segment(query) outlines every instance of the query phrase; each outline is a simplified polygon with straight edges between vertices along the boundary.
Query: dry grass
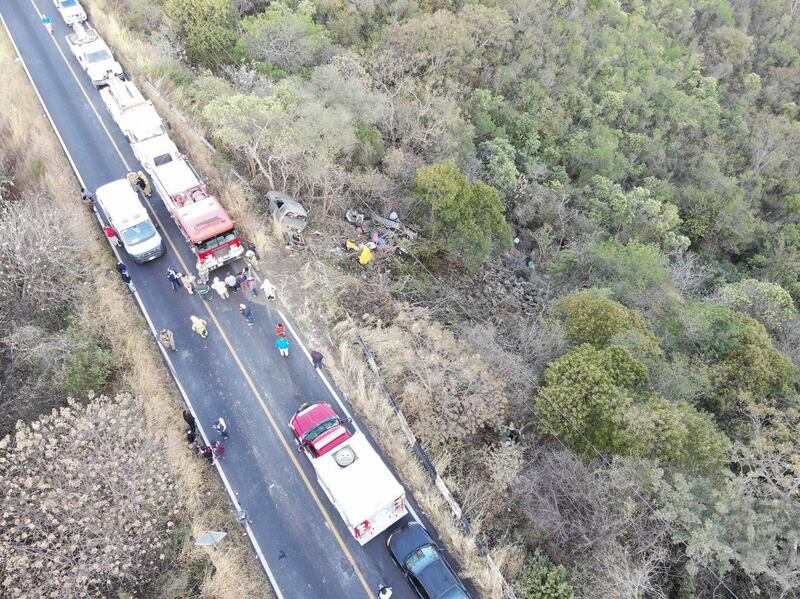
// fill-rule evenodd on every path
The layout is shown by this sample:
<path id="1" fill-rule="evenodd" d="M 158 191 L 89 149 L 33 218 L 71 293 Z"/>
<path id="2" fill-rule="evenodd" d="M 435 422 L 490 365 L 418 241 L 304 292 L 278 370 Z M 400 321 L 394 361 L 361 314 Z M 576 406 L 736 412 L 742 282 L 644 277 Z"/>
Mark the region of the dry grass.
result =
<path id="1" fill-rule="evenodd" d="M 153 338 L 113 269 L 114 259 L 92 214 L 82 210 L 76 221 L 76 234 L 87 240 L 89 250 L 86 255 L 94 270 L 93 290 L 79 316 L 79 327 L 90 334 L 107 341 L 122 365 L 122 387 L 143 400 L 147 421 L 144 426 L 164 442 L 174 478 L 179 486 L 193 534 L 209 529 L 222 529 L 237 533 L 241 530 L 232 512 L 228 497 L 204 462 L 187 451 L 183 438 L 182 401 L 160 358 Z M 17 165 L 35 165 L 26 170 L 19 168 L 15 174 L 19 185 L 42 188 L 57 202 L 74 209 L 80 205 L 78 184 L 43 112 L 29 108 L 40 106 L 21 67 L 14 62 L 13 50 L 4 33 L 0 38 L 0 70 L 4 73 L 5 83 L 0 89 L 0 105 L 4 106 L 1 121 L 4 128 L 4 143 L 16 148 Z M 159 596 L 170 597 L 175 595 L 169 579 L 182 579 L 191 563 L 209 556 L 215 567 L 215 573 L 206 579 L 202 588 L 202 596 L 235 599 L 270 597 L 269 586 L 259 564 L 241 534 L 230 534 L 224 551 L 212 552 L 184 543 L 174 574 L 167 574 Z"/>

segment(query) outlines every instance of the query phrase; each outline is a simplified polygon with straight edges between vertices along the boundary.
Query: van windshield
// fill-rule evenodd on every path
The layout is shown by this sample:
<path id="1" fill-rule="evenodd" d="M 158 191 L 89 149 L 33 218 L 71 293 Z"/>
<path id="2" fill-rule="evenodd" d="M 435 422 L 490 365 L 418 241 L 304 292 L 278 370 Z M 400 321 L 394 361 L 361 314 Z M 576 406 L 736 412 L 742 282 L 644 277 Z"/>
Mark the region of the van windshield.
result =
<path id="1" fill-rule="evenodd" d="M 124 230 L 120 231 L 120 236 L 125 246 L 132 246 L 152 238 L 156 233 L 155 229 L 148 219 Z"/>

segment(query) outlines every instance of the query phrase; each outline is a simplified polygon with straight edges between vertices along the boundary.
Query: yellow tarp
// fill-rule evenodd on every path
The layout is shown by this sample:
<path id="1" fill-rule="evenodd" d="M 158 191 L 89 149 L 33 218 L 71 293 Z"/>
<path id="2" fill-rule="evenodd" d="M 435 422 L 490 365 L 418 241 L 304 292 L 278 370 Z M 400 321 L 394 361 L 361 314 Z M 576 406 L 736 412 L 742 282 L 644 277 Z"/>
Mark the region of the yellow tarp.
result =
<path id="1" fill-rule="evenodd" d="M 364 247 L 361 252 L 359 256 L 359 262 L 362 266 L 368 264 L 372 256 L 372 252 L 368 247 Z"/>

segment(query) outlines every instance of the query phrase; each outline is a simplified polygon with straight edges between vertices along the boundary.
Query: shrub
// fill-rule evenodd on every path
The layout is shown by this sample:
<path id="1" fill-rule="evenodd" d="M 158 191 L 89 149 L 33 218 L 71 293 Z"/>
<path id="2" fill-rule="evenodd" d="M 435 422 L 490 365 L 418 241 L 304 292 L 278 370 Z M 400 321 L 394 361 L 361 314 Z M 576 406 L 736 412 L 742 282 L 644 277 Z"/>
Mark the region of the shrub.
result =
<path id="1" fill-rule="evenodd" d="M 752 279 L 746 279 L 739 282 L 725 286 L 718 293 L 717 300 L 726 305 L 753 318 L 762 323 L 771 333 L 780 332 L 787 321 L 796 318 L 798 314 L 790 293 L 778 284 Z"/>
<path id="2" fill-rule="evenodd" d="M 563 566 L 553 564 L 549 558 L 537 550 L 529 558 L 519 578 L 517 594 L 520 598 L 529 599 L 575 599 L 574 590 L 571 584 L 567 581 L 566 571 Z"/>
<path id="3" fill-rule="evenodd" d="M 67 361 L 65 368 L 64 388 L 69 395 L 75 397 L 81 397 L 92 391 L 101 392 L 105 389 L 116 367 L 116 359 L 111 351 L 98 347 L 92 348 L 75 353 Z"/>

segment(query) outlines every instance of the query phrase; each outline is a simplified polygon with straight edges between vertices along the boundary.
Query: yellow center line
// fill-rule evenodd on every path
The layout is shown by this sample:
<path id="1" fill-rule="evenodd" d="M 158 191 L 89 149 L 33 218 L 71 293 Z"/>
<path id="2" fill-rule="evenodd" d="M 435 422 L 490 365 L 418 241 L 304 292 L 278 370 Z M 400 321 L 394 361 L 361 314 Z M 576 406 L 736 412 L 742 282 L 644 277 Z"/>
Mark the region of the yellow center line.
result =
<path id="1" fill-rule="evenodd" d="M 282 433 L 282 429 L 273 416 L 225 332 L 223 327 L 206 301 L 200 300 L 207 313 L 216 326 L 222 338 L 263 411 L 295 468 L 315 502 L 340 547 L 353 568 L 359 580 L 369 597 L 373 597 L 372 591 L 359 567 L 338 531 L 335 524 L 310 481 L 300 465 L 294 450 L 287 442 Z M 93 112 L 127 171 L 132 170 L 102 119 L 93 104 L 90 98 L 57 42 L 53 39 L 54 44 Z M 150 200 L 144 198 L 151 210 L 161 229 L 163 235 L 166 239 L 185 272 L 191 272 L 155 210 Z M 39 17 L 43 16 L 34 1 L 30 0 Z"/>

